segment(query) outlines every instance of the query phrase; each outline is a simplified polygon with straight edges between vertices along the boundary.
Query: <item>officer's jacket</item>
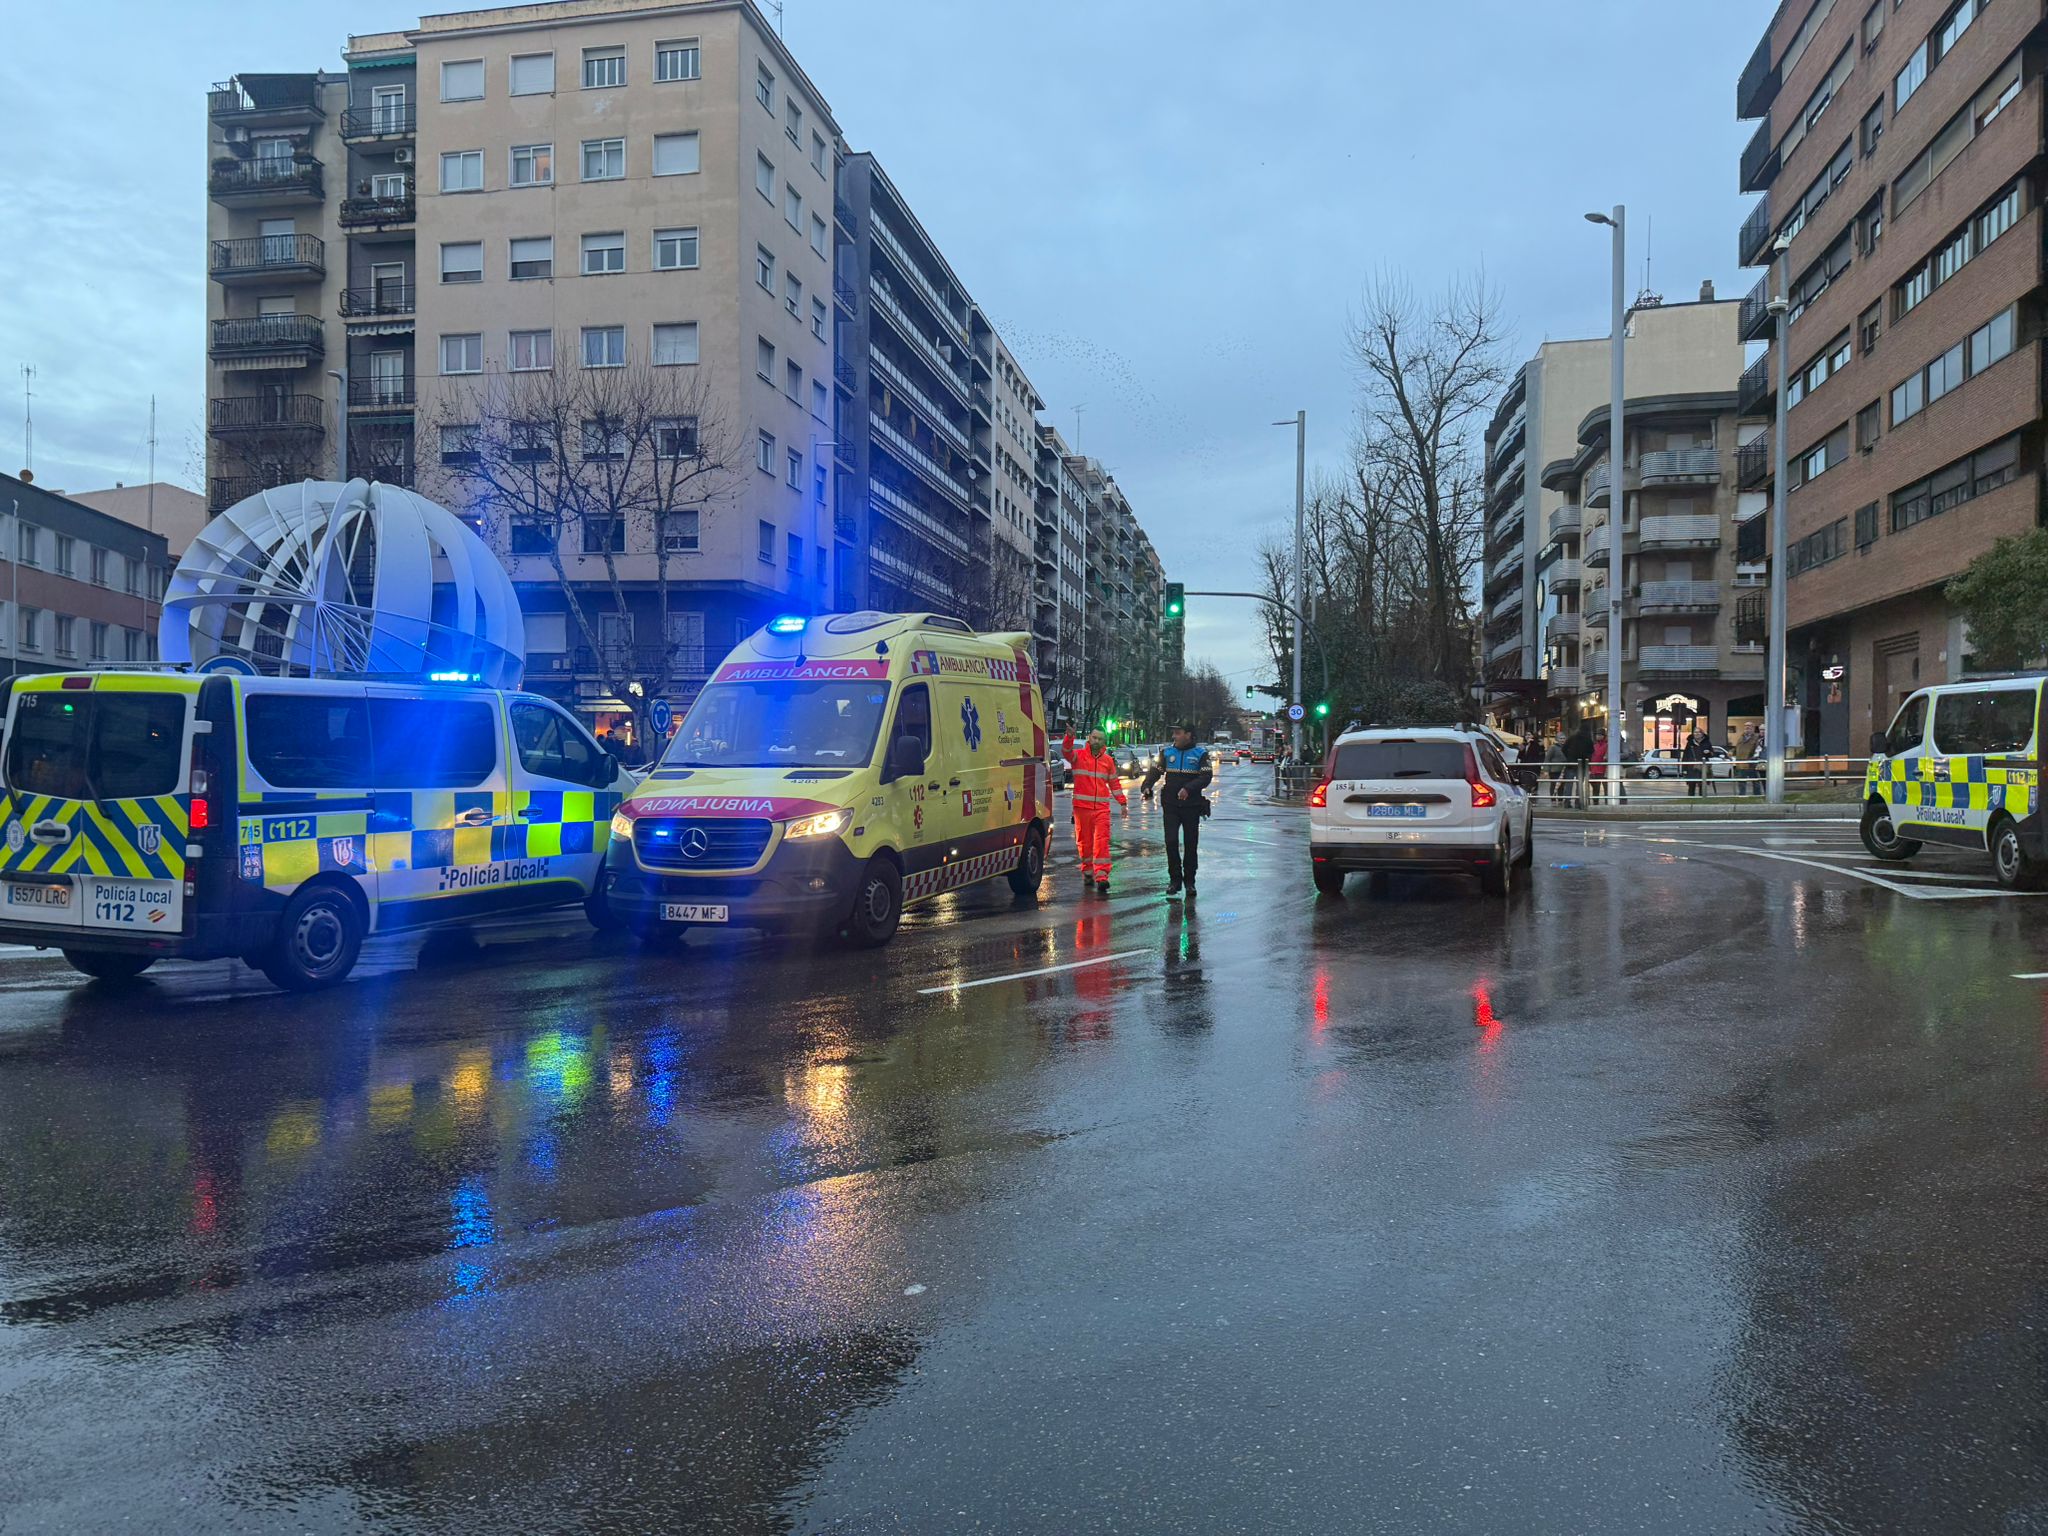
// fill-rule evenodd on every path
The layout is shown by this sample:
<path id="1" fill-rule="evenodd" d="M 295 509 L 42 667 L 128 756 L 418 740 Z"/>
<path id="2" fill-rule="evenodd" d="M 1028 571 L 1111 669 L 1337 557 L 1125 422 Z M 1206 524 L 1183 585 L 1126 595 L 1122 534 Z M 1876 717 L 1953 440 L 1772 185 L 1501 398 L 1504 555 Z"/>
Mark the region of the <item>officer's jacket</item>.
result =
<path id="1" fill-rule="evenodd" d="M 1184 748 L 1168 744 L 1148 770 L 1144 783 L 1148 789 L 1163 776 L 1165 783 L 1165 793 L 1162 803 L 1169 805 L 1176 803 L 1180 790 L 1193 789 L 1197 797 L 1211 783 L 1213 776 L 1210 753 L 1206 746 L 1198 742 Z"/>

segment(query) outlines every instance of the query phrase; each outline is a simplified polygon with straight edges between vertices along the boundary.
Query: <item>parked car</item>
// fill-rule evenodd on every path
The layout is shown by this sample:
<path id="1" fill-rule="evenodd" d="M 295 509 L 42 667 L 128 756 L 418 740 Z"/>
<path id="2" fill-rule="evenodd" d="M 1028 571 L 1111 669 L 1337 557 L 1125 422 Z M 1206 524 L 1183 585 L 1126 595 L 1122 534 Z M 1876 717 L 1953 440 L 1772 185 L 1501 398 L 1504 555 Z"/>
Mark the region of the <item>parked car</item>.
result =
<path id="1" fill-rule="evenodd" d="M 1071 789 L 1072 780 L 1072 768 L 1057 745 L 1052 745 L 1047 748 L 1046 761 L 1051 782 L 1055 790 Z"/>
<path id="2" fill-rule="evenodd" d="M 1684 760 L 1679 750 L 1659 748 L 1643 753 L 1637 761 L 1641 777 L 1653 779 L 1669 776 L 1683 778 L 1694 765 Z M 1719 778 L 1732 777 L 1735 767 L 1734 755 L 1727 748 L 1712 745 L 1707 763 L 1709 777 Z"/>
<path id="3" fill-rule="evenodd" d="M 1326 897 L 1341 894 L 1348 872 L 1404 871 L 1472 874 L 1489 894 L 1506 895 L 1516 870 L 1533 868 L 1533 806 L 1487 735 L 1467 729 L 1425 728 L 1408 730 L 1374 729 L 1343 733 L 1334 746 L 1326 776 L 1312 788 L 1308 801 L 1313 882 Z"/>

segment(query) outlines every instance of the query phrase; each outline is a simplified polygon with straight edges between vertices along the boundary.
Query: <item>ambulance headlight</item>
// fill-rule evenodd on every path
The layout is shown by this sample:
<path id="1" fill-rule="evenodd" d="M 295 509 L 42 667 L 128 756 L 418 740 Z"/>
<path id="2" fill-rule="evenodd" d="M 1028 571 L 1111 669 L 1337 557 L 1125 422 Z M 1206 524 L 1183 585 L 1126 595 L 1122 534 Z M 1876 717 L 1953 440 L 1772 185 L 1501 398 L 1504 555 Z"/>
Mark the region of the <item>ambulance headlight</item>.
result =
<path id="1" fill-rule="evenodd" d="M 844 809 L 835 809 L 800 818 L 787 824 L 784 834 L 786 840 L 823 837 L 837 835 L 850 823 L 851 813 Z"/>
<path id="2" fill-rule="evenodd" d="M 614 813 L 610 823 L 610 833 L 613 838 L 630 842 L 633 834 L 633 820 L 622 810 Z"/>

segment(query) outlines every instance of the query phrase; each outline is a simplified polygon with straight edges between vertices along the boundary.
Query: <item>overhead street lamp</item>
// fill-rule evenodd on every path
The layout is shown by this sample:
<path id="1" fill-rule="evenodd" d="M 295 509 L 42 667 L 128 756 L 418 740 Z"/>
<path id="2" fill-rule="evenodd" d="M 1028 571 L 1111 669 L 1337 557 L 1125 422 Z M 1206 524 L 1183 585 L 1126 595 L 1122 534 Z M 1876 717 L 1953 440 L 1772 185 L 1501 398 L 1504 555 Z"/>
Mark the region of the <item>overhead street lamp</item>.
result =
<path id="1" fill-rule="evenodd" d="M 1612 232 L 1612 280 L 1610 349 L 1609 504 L 1608 516 L 1610 560 L 1609 579 L 1607 769 L 1609 804 L 1620 804 L 1623 746 L 1622 664 L 1625 544 L 1620 532 L 1625 499 L 1624 391 L 1625 335 L 1625 206 L 1616 204 L 1611 214 L 1585 213 L 1588 222 L 1609 226 Z"/>
<path id="2" fill-rule="evenodd" d="M 1297 456 L 1294 559 L 1294 621 L 1292 647 L 1293 667 L 1291 704 L 1300 704 L 1302 692 L 1302 613 L 1305 597 L 1304 539 L 1305 477 L 1305 410 L 1299 410 L 1294 419 L 1272 423 L 1277 427 L 1294 426 L 1297 438 Z M 1294 759 L 1300 762 L 1303 744 L 1303 725 L 1296 719 L 1291 727 L 1291 742 Z"/>
<path id="3" fill-rule="evenodd" d="M 1789 729 L 1786 695 L 1787 647 L 1787 462 L 1789 286 L 1789 237 L 1781 234 L 1775 243 L 1778 273 L 1778 293 L 1766 306 L 1775 319 L 1774 346 L 1777 356 L 1777 387 L 1774 417 L 1774 470 L 1771 518 L 1771 550 L 1765 707 L 1766 711 L 1767 802 L 1777 804 L 1783 802 Z"/>

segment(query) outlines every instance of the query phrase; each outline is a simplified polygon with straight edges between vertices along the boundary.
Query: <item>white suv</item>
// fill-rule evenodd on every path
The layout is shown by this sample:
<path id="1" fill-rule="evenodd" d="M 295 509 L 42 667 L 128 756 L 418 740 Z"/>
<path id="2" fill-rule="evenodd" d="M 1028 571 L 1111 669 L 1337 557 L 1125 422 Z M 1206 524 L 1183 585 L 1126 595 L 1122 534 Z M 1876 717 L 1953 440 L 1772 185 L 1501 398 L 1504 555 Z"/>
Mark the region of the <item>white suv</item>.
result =
<path id="1" fill-rule="evenodd" d="M 1486 733 L 1460 728 L 1372 729 L 1342 733 L 1334 745 L 1323 781 L 1314 786 L 1309 797 L 1310 847 L 1315 885 L 1323 895 L 1338 895 L 1351 871 L 1457 872 L 1475 875 L 1489 894 L 1506 895 L 1515 869 L 1533 868 L 1533 806 Z"/>

